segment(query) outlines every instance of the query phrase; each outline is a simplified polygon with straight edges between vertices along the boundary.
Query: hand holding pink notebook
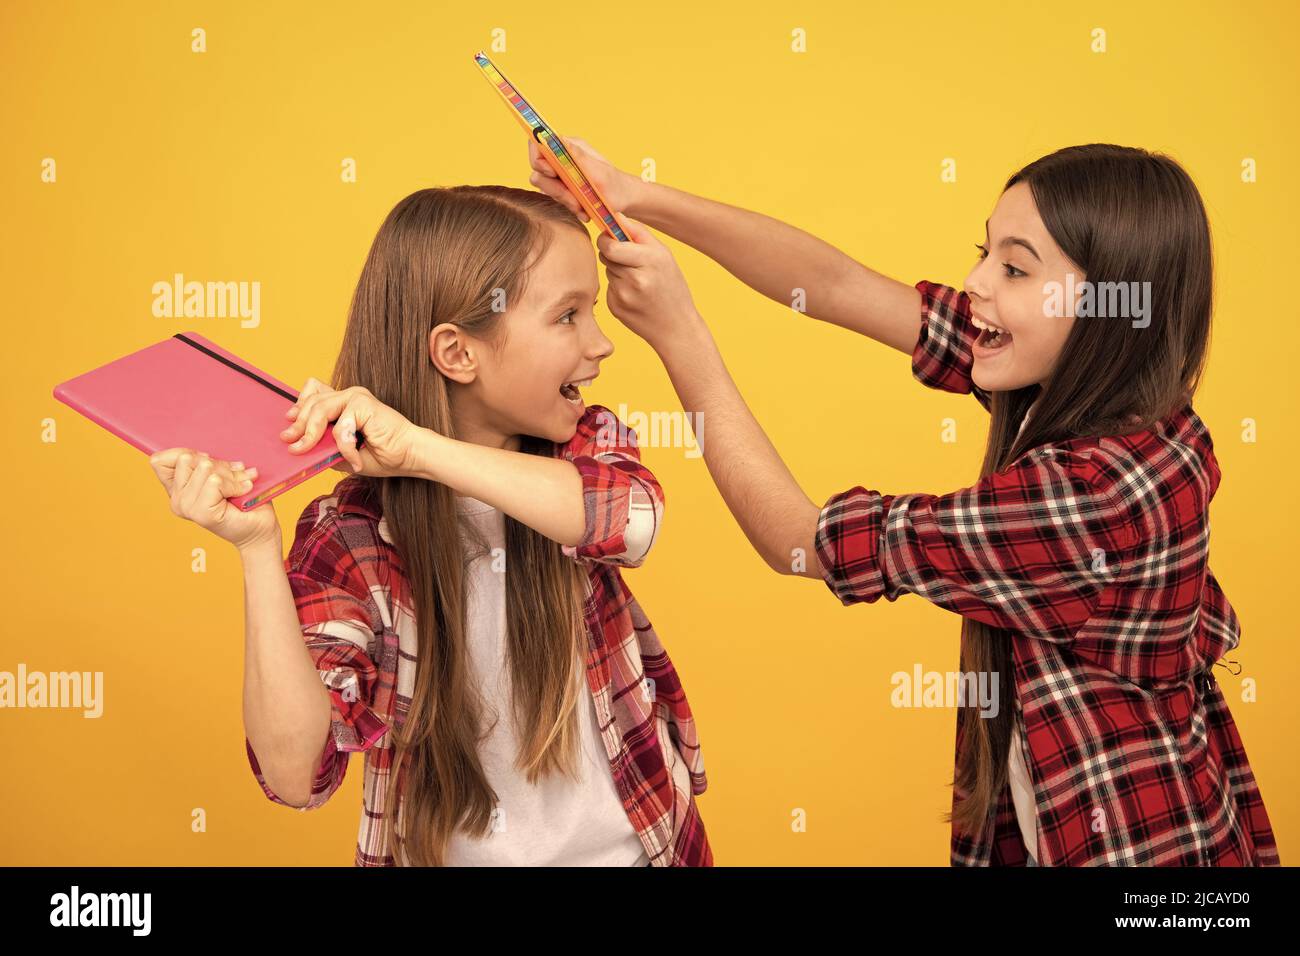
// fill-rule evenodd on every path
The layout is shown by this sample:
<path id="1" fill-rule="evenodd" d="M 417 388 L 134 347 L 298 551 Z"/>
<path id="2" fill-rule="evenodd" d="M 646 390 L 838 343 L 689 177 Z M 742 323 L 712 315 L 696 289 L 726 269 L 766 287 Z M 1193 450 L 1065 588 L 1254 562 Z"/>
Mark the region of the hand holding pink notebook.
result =
<path id="1" fill-rule="evenodd" d="M 259 472 L 250 492 L 228 499 L 243 511 L 249 511 L 342 459 L 329 430 L 309 452 L 294 455 L 278 434 L 289 423 L 284 414 L 299 393 L 197 333 L 186 331 L 55 386 L 54 397 L 147 454 L 174 447 L 194 448 L 220 460 L 241 461 Z"/>

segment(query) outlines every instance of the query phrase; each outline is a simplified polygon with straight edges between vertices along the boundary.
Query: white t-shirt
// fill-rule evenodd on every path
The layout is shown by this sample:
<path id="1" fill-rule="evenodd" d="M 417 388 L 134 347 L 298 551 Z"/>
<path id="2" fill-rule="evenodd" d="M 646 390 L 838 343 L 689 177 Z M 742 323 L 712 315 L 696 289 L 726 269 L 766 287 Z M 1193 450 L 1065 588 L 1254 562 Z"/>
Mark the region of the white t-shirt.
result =
<path id="1" fill-rule="evenodd" d="M 1021 748 L 1024 740 L 1024 736 L 1020 719 L 1017 715 L 1012 734 L 1008 764 L 1009 768 L 1009 783 L 1021 834 L 1030 857 L 1037 863 L 1037 823 L 1034 809 L 1035 801 L 1032 785 L 1023 757 Z"/>
<path id="2" fill-rule="evenodd" d="M 470 556 L 466 578 L 466 635 L 472 671 L 483 700 L 482 728 L 491 728 L 478 747 L 485 774 L 498 797 L 492 829 L 481 839 L 456 830 L 450 839 L 445 863 L 455 866 L 646 866 L 650 861 L 628 817 L 614 783 L 608 757 L 600 736 L 594 702 L 585 682 L 585 656 L 576 673 L 581 685 L 578 701 L 580 735 L 578 783 L 563 773 L 549 772 L 532 785 L 514 766 L 519 747 L 509 695 L 510 679 L 506 648 L 505 573 L 493 569 L 494 558 L 505 554 L 503 513 L 478 499 L 456 495 L 455 500 L 466 529 L 464 542 Z"/>

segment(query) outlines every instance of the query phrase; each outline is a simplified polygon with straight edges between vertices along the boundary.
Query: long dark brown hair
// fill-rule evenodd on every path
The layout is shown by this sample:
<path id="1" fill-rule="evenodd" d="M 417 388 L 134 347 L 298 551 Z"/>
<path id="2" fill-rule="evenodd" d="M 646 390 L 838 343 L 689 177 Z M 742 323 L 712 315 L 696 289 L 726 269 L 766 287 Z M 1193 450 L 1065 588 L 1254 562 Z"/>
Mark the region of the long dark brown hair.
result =
<path id="1" fill-rule="evenodd" d="M 1101 143 L 1064 148 L 1034 161 L 1010 177 L 1003 190 L 1027 182 L 1047 232 L 1089 283 L 1149 282 L 1149 326 L 1139 328 L 1127 318 L 1076 318 L 1049 379 L 1042 384 L 991 393 L 991 421 L 981 477 L 1000 471 L 1034 446 L 1080 437 L 1123 434 L 1147 428 L 1186 405 L 1199 384 L 1207 354 L 1212 310 L 1212 257 L 1208 221 L 1200 195 L 1186 171 L 1172 158 L 1140 149 Z M 995 717 L 984 717 L 969 703 L 958 710 L 961 741 L 954 780 L 954 810 L 947 818 L 968 834 L 982 831 L 1008 778 L 1007 765 L 1015 712 L 1008 706 L 999 707 Z M 968 618 L 962 624 L 961 671 L 998 674 L 998 688 L 1013 688 L 1012 633 Z M 1024 415 L 1037 398 L 1027 424 Z"/>
<path id="2" fill-rule="evenodd" d="M 545 252 L 554 228 L 572 227 L 588 235 L 581 221 L 558 202 L 538 192 L 490 185 L 422 189 L 402 199 L 387 216 L 373 241 L 352 300 L 345 335 L 331 383 L 337 390 L 359 384 L 416 424 L 454 438 L 448 382 L 429 358 L 430 333 L 439 323 L 450 323 L 490 343 L 499 344 L 507 316 L 498 305 L 520 301 L 531 264 Z M 378 501 L 405 571 L 418 638 L 416 679 L 409 713 L 390 730 L 393 755 L 384 805 L 386 849 L 399 865 L 442 865 L 451 833 L 487 834 L 496 798 L 480 763 L 481 711 L 466 646 L 465 548 L 452 488 L 420 477 L 356 477 Z M 513 711 L 520 738 L 517 765 L 531 783 L 552 770 L 573 774 L 577 756 L 577 705 L 585 644 L 581 573 L 555 542 L 505 515 L 507 653 Z M 553 442 L 521 435 L 521 452 L 552 454 Z"/>

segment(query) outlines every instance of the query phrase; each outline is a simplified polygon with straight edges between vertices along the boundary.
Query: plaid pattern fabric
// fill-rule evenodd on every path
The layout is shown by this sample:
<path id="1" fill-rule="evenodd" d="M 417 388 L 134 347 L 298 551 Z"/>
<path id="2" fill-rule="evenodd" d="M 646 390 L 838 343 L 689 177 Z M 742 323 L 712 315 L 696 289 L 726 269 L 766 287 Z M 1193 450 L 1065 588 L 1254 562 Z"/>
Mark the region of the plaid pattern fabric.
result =
<path id="1" fill-rule="evenodd" d="M 820 515 L 815 541 L 827 585 L 845 605 L 915 594 L 949 610 L 1012 632 L 1016 716 L 1024 730 L 1039 836 L 1038 865 L 1279 865 L 1279 855 L 1262 798 L 1211 665 L 1240 641 L 1240 622 L 1208 566 L 1208 505 L 1221 477 L 1207 428 L 1189 404 L 1151 429 L 1118 436 L 1076 439 L 1032 448 L 1008 467 L 954 493 L 889 495 L 857 487 L 829 498 Z M 913 375 L 926 386 L 989 400 L 971 381 L 973 327 L 966 293 L 922 280 L 922 327 L 912 360 Z M 1024 865 L 1027 857 L 1008 786 L 979 833 L 952 832 L 952 865 Z"/>
<path id="2" fill-rule="evenodd" d="M 663 491 L 652 473 L 641 463 L 636 436 L 606 408 L 589 405 L 573 438 L 554 453 L 574 463 L 582 478 L 586 517 L 585 539 L 563 552 L 586 567 L 589 576 L 585 614 L 588 636 L 586 676 L 616 786 L 649 858 L 654 866 L 712 866 L 712 854 L 694 798 L 707 787 L 696 726 L 678 675 L 644 612 L 623 581 L 618 568 L 639 566 L 655 539 L 663 511 Z M 409 711 L 415 680 L 417 633 L 401 561 L 367 479 L 351 476 L 339 482 L 331 494 L 316 498 L 303 512 L 285 564 L 305 640 L 333 702 L 332 725 L 306 810 L 321 806 L 340 787 L 352 752 L 365 754 L 363 803 L 355 862 L 359 866 L 395 866 L 393 855 L 386 853 L 385 789 L 394 760 L 388 727 L 401 725 Z M 267 785 L 248 740 L 245 747 L 254 774 L 269 800 L 286 805 Z"/>

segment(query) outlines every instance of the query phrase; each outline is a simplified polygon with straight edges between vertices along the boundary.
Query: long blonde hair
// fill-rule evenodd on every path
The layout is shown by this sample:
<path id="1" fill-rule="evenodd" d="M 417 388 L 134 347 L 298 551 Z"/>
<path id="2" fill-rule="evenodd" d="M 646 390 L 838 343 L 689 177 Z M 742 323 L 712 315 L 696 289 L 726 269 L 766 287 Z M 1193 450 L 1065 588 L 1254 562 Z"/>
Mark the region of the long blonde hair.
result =
<path id="1" fill-rule="evenodd" d="M 402 199 L 387 216 L 372 244 L 356 288 L 332 384 L 337 390 L 359 384 L 416 424 L 454 438 L 447 381 L 429 359 L 428 344 L 433 327 L 449 322 L 488 342 L 499 340 L 505 315 L 493 308 L 502 289 L 508 302 L 518 302 L 527 283 L 530 256 L 540 257 L 549 244 L 552 224 L 587 230 L 568 209 L 541 193 L 492 185 L 422 189 Z M 479 836 L 488 833 L 496 797 L 480 763 L 481 713 L 466 646 L 465 554 L 452 488 L 413 477 L 356 478 L 372 485 L 405 570 L 418 637 L 416 678 L 410 710 L 399 727 L 390 728 L 393 757 L 385 805 L 388 852 L 405 865 L 441 865 L 453 830 Z M 581 571 L 553 541 L 505 515 L 507 652 L 513 711 L 520 738 L 517 766 L 531 783 L 553 770 L 573 774 L 577 757 L 577 705 L 585 638 Z M 552 454 L 552 442 L 523 435 L 521 452 Z"/>

